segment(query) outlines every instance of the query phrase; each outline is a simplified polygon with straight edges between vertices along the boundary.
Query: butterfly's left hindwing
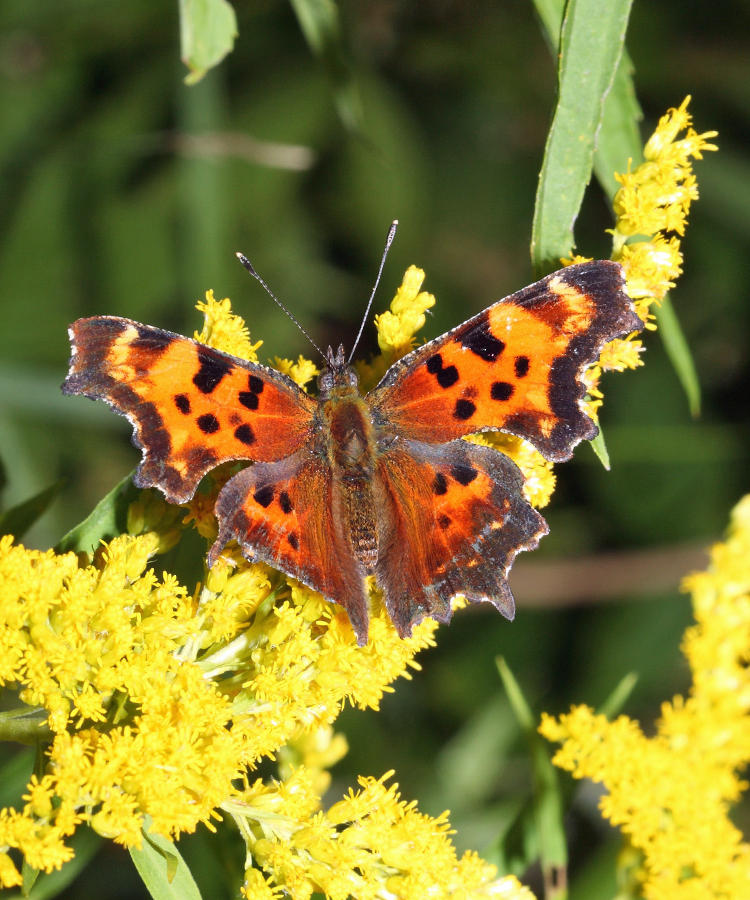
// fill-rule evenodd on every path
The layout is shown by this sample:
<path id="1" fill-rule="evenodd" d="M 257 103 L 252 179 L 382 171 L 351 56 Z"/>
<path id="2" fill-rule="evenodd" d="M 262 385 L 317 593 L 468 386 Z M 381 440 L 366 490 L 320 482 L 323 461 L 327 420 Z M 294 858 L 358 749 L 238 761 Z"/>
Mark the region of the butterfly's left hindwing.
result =
<path id="1" fill-rule="evenodd" d="M 386 607 L 401 636 L 409 635 L 413 626 L 428 615 L 446 623 L 451 617 L 451 598 L 462 593 L 470 602 L 489 601 L 508 618 L 513 618 L 514 604 L 506 576 L 517 552 L 534 548 L 548 529 L 544 520 L 523 497 L 523 477 L 512 460 L 489 448 L 458 440 L 439 447 L 409 440 L 397 443 L 380 455 L 375 470 L 375 495 L 378 499 L 379 555 L 375 578 L 383 591 Z"/>
<path id="2" fill-rule="evenodd" d="M 616 262 L 598 261 L 565 268 L 498 302 L 450 332 L 411 352 L 392 367 L 368 398 L 376 421 L 408 438 L 438 445 L 475 432 L 495 429 L 510 432 L 530 441 L 548 460 L 568 460 L 576 443 L 596 436 L 596 425 L 579 407 L 586 390 L 581 377 L 585 368 L 597 360 L 602 346 L 611 339 L 643 327 L 624 291 L 622 268 Z"/>
<path id="3" fill-rule="evenodd" d="M 338 508 L 336 493 L 340 489 L 324 456 L 307 448 L 286 459 L 273 463 L 256 463 L 237 474 L 222 489 L 215 504 L 219 526 L 218 537 L 209 554 L 209 565 L 213 564 L 226 542 L 236 540 L 246 558 L 261 560 L 295 578 L 345 608 L 361 645 L 367 641 L 369 615 L 364 570 L 354 555 L 351 542 L 341 528 L 340 518 L 333 511 Z"/>
<path id="4" fill-rule="evenodd" d="M 104 400 L 133 424 L 133 441 L 144 453 L 134 480 L 139 487 L 158 487 L 170 502 L 185 502 L 192 496 L 201 478 L 212 468 L 228 460 L 278 460 L 293 453 L 308 440 L 316 402 L 284 376 L 265 367 L 229 356 L 185 337 L 118 317 L 97 317 L 77 320 L 70 328 L 72 355 L 69 374 L 63 385 L 63 392 Z"/>

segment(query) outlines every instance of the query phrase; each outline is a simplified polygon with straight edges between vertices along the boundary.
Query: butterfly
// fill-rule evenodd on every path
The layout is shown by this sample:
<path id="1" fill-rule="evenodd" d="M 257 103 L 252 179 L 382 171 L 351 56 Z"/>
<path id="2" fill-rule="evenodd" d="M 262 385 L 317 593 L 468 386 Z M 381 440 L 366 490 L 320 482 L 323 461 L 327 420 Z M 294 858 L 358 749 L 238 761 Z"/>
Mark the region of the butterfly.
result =
<path id="1" fill-rule="evenodd" d="M 355 371 L 347 364 L 342 347 L 327 351 L 315 398 L 277 370 L 225 354 L 188 338 L 124 318 L 108 316 L 78 319 L 69 330 L 73 354 L 62 392 L 103 400 L 133 424 L 133 442 L 143 455 L 133 481 L 139 488 L 157 487 L 171 503 L 187 503 L 208 471 L 229 460 L 251 461 L 225 484 L 215 501 L 218 535 L 207 556 L 212 566 L 230 541 L 236 541 L 246 559 L 266 562 L 345 608 L 360 645 L 367 642 L 369 618 L 366 576 L 373 574 L 396 630 L 404 638 L 426 615 L 448 623 L 453 596 L 490 603 L 511 620 L 515 604 L 506 578 L 517 552 L 533 549 L 549 527 L 523 496 L 523 475 L 507 455 L 461 439 L 476 432 L 505 431 L 527 440 L 550 461 L 566 461 L 577 443 L 597 435 L 597 427 L 582 409 L 584 369 L 596 360 L 606 341 L 643 328 L 624 289 L 622 268 L 612 261 L 596 261 L 567 267 L 499 301 L 447 333 L 415 349 L 395 363 L 371 392 L 361 396 Z"/>

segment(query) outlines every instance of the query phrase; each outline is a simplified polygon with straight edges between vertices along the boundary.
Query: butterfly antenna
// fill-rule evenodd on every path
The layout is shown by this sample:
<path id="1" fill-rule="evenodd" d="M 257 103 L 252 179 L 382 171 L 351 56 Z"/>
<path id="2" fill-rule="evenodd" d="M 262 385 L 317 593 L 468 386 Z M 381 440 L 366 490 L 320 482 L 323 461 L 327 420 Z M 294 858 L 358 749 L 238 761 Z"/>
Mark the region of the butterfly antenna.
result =
<path id="1" fill-rule="evenodd" d="M 236 252 L 236 257 L 247 271 L 258 281 L 271 298 L 299 329 L 321 356 L 325 359 L 326 356 L 317 344 L 303 327 L 294 315 L 287 309 L 275 295 L 261 276 L 257 273 L 252 264 L 246 256 L 240 252 Z"/>
<path id="2" fill-rule="evenodd" d="M 350 364 L 357 346 L 362 335 L 373 301 L 383 270 L 386 259 L 398 226 L 398 220 L 394 220 L 391 225 L 387 236 L 385 245 L 376 279 L 357 335 L 346 364 Z"/>

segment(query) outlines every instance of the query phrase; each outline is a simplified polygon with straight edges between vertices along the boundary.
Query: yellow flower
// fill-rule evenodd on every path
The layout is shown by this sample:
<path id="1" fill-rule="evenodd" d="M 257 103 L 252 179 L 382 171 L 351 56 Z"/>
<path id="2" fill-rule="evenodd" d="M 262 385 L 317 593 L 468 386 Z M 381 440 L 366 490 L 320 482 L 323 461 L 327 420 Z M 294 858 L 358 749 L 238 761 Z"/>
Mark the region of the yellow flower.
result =
<path id="1" fill-rule="evenodd" d="M 169 573 L 158 579 L 148 567 L 148 558 L 160 548 L 158 533 L 116 537 L 97 558 L 97 564 L 80 567 L 76 555 L 27 550 L 7 537 L 0 539 L 0 644 L 5 649 L 0 670 L 1 683 L 14 685 L 50 735 L 46 771 L 28 784 L 23 810 L 5 810 L 0 819 L 0 884 L 15 885 L 18 873 L 6 851 L 18 849 L 33 866 L 49 872 L 73 855 L 65 840 L 81 822 L 126 846 L 140 845 L 146 815 L 154 832 L 174 837 L 212 819 L 238 794 L 235 785 L 247 768 L 286 746 L 287 771 L 294 761 L 309 765 L 314 784 L 323 790 L 328 780 L 325 768 L 346 752 L 346 744 L 329 731 L 345 700 L 361 707 L 376 707 L 393 680 L 418 666 L 413 655 L 432 643 L 435 622 L 423 622 L 409 640 L 401 640 L 375 597 L 371 643 L 360 649 L 345 613 L 311 591 L 285 579 L 265 566 L 226 556 L 211 570 L 206 584 L 192 596 Z M 131 517 L 141 525 L 144 517 L 136 511 Z"/>
<path id="2" fill-rule="evenodd" d="M 283 358 L 275 357 L 273 361 L 273 367 L 284 374 L 289 376 L 295 383 L 301 387 L 305 387 L 311 379 L 320 373 L 318 367 L 311 361 L 300 355 L 296 362 Z"/>
<path id="3" fill-rule="evenodd" d="M 232 312 L 230 299 L 226 298 L 219 301 L 215 299 L 213 291 L 208 290 L 205 301 L 198 301 L 195 308 L 204 313 L 204 325 L 202 330 L 194 334 L 195 340 L 221 351 L 252 362 L 258 362 L 257 351 L 264 341 L 251 342 L 248 330 L 243 319 Z"/>
<path id="4" fill-rule="evenodd" d="M 382 352 L 390 355 L 394 359 L 407 353 L 413 346 L 413 339 L 416 332 L 425 325 L 425 311 L 435 305 L 434 295 L 420 290 L 425 276 L 424 271 L 415 266 L 410 266 L 407 270 L 388 311 L 374 317 L 378 336 L 378 343 Z"/>
<path id="5" fill-rule="evenodd" d="M 614 198 L 613 259 L 621 264 L 625 273 L 627 294 L 634 300 L 635 310 L 648 330 L 656 330 L 652 305 L 661 301 L 682 272 L 679 234 L 683 235 L 691 203 L 698 197 L 697 182 L 692 169 L 692 159 L 701 159 L 703 152 L 718 149 L 707 140 L 717 134 L 713 130 L 699 135 L 692 129 L 687 97 L 678 109 L 671 109 L 662 117 L 644 149 L 644 163 L 615 177 L 621 185 Z M 598 384 L 604 371 L 633 369 L 641 365 L 642 341 L 635 334 L 613 340 L 605 345 L 598 361 L 583 375 L 587 389 L 586 412 L 596 420 L 603 398 Z M 584 261 L 585 257 L 578 256 L 563 261 L 566 265 Z"/>
<path id="6" fill-rule="evenodd" d="M 734 511 L 727 541 L 714 547 L 709 570 L 687 577 L 684 586 L 692 592 L 696 624 L 687 630 L 682 645 L 692 673 L 693 684 L 688 697 L 664 702 L 654 737 L 647 737 L 636 722 L 623 715 L 613 722 L 583 706 L 556 719 L 544 714 L 540 730 L 548 739 L 563 743 L 552 761 L 579 777 L 588 777 L 605 785 L 607 793 L 599 804 L 603 815 L 621 829 L 642 858 L 637 874 L 644 897 L 653 900 L 672 897 L 737 898 L 750 896 L 750 847 L 729 817 L 730 805 L 738 801 L 747 784 L 739 775 L 750 761 L 750 673 L 746 662 L 750 638 L 750 496 L 744 498 Z"/>
<path id="7" fill-rule="evenodd" d="M 240 832 L 246 837 L 249 857 L 268 879 L 261 882 L 257 868 L 247 868 L 245 894 L 250 898 L 249 886 L 264 883 L 267 890 L 284 890 L 293 898 L 310 898 L 315 891 L 333 899 L 390 897 L 405 900 L 421 897 L 462 898 L 502 897 L 511 900 L 533 900 L 533 895 L 513 877 L 498 878 L 495 869 L 470 851 L 459 858 L 450 840 L 447 814 L 432 818 L 418 812 L 416 804 L 402 800 L 395 785 L 385 785 L 392 772 L 379 779 L 360 777 L 360 790 L 351 792 L 323 813 L 320 798 L 306 769 L 294 769 L 285 781 L 248 785 L 243 794 L 225 809 L 236 819 Z"/>

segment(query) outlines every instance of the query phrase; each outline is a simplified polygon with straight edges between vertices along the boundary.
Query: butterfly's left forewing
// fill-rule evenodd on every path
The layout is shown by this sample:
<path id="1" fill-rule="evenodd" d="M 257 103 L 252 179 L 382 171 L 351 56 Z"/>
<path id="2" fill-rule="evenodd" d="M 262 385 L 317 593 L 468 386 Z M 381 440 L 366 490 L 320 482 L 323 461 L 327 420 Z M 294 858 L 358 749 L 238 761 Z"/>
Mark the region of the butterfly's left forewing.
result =
<path id="1" fill-rule="evenodd" d="M 308 440 L 316 404 L 288 378 L 265 367 L 224 354 L 185 337 L 118 317 L 97 317 L 77 320 L 70 328 L 72 355 L 69 374 L 63 385 L 63 392 L 104 400 L 133 424 L 133 442 L 144 452 L 134 480 L 139 487 L 158 487 L 171 502 L 185 502 L 192 496 L 201 478 L 212 468 L 228 460 L 278 460 L 293 453 Z"/>

